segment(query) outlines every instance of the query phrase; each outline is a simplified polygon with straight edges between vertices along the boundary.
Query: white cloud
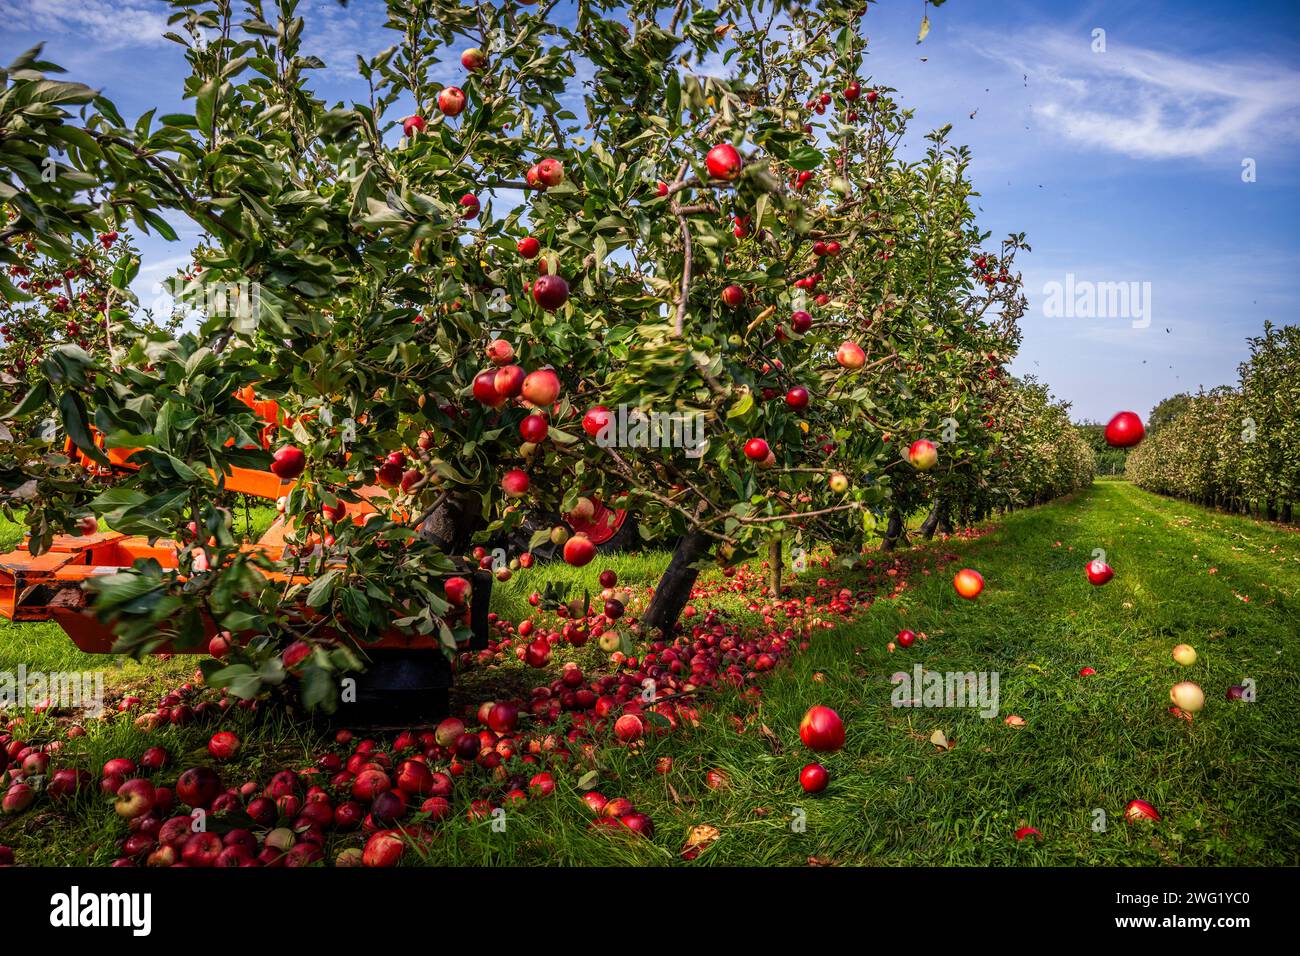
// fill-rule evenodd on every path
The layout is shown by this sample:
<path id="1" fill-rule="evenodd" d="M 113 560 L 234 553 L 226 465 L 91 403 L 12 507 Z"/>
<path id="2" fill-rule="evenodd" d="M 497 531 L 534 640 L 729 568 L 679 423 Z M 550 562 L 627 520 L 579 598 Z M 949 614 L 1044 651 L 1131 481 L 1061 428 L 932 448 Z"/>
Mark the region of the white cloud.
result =
<path id="1" fill-rule="evenodd" d="M 1296 111 L 1300 104 L 1300 70 L 1259 59 L 1247 62 L 1177 54 L 1122 45 L 1111 38 L 1106 52 L 1093 52 L 1088 38 L 1054 31 L 1003 37 L 985 35 L 972 43 L 979 52 L 1024 74 L 1037 100 L 1030 108 L 1041 121 L 1070 141 L 1132 157 L 1154 159 L 1254 156 L 1300 137 Z"/>
<path id="2" fill-rule="evenodd" d="M 15 32 L 25 30 L 42 36 L 71 34 L 92 39 L 102 49 L 117 49 L 134 46 L 158 46 L 170 43 L 161 36 L 169 29 L 167 22 L 169 8 L 157 0 L 0 0 L 0 22 Z"/>

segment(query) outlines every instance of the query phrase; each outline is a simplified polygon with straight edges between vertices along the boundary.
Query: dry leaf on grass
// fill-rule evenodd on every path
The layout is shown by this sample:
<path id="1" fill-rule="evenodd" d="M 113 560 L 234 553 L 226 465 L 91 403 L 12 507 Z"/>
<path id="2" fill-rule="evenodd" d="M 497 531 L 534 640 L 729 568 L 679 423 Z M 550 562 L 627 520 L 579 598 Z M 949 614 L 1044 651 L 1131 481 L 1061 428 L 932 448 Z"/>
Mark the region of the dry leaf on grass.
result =
<path id="1" fill-rule="evenodd" d="M 710 825 L 703 824 L 692 827 L 689 832 L 687 840 L 681 852 L 682 859 L 693 860 L 697 858 L 701 852 L 717 840 L 720 836 L 720 832 L 717 828 Z"/>
<path id="2" fill-rule="evenodd" d="M 935 730 L 930 737 L 930 742 L 935 746 L 941 750 L 951 750 L 956 740 L 948 738 L 942 730 Z"/>

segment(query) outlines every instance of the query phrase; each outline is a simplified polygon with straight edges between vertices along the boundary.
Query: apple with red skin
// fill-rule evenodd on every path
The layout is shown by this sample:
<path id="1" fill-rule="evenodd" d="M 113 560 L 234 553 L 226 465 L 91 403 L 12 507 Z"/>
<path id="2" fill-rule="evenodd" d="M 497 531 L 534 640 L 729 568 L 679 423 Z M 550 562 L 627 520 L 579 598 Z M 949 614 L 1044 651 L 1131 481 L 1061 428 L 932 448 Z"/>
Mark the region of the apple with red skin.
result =
<path id="1" fill-rule="evenodd" d="M 612 621 L 621 618 L 625 612 L 625 607 L 623 603 L 617 599 L 612 598 L 604 602 L 603 611 L 605 616 Z"/>
<path id="2" fill-rule="evenodd" d="M 654 834 L 654 826 L 648 815 L 638 811 L 634 811 L 617 817 L 618 824 L 625 829 L 645 838 L 652 838 Z"/>
<path id="3" fill-rule="evenodd" d="M 433 774 L 425 763 L 413 760 L 409 760 L 402 763 L 398 769 L 396 780 L 398 789 L 412 796 L 431 794 L 434 788 L 434 781 Z"/>
<path id="4" fill-rule="evenodd" d="M 176 864 L 179 858 L 177 849 L 169 845 L 162 845 L 153 850 L 146 859 L 146 866 L 153 867 L 170 867 Z"/>
<path id="5" fill-rule="evenodd" d="M 635 714 L 624 714 L 615 721 L 614 728 L 615 736 L 622 742 L 629 743 L 641 738 L 644 733 L 644 725 L 640 717 Z"/>
<path id="6" fill-rule="evenodd" d="M 407 138 L 411 138 L 415 132 L 422 132 L 426 127 L 426 121 L 421 115 L 413 115 L 406 118 L 402 121 L 403 130 L 404 134 Z"/>
<path id="7" fill-rule="evenodd" d="M 807 793 L 812 794 L 819 793 L 826 789 L 829 782 L 829 773 L 823 765 L 814 762 L 806 765 L 801 770 L 799 779 L 802 789 Z"/>
<path id="8" fill-rule="evenodd" d="M 1136 446 L 1144 439 L 1145 429 L 1140 417 L 1136 413 L 1129 411 L 1123 411 L 1116 414 L 1107 424 L 1104 433 L 1105 439 L 1110 446 L 1120 448 L 1128 448 Z"/>
<path id="9" fill-rule="evenodd" d="M 455 747 L 457 756 L 462 760 L 468 761 L 476 758 L 482 746 L 481 740 L 477 734 L 465 732 L 456 740 Z"/>
<path id="10" fill-rule="evenodd" d="M 1126 806 L 1124 815 L 1127 822 L 1134 823 L 1146 821 L 1160 822 L 1161 816 L 1154 806 L 1145 800 L 1135 799 Z"/>
<path id="11" fill-rule="evenodd" d="M 509 498 L 520 498 L 527 494 L 530 483 L 528 475 L 520 469 L 511 469 L 502 476 L 501 486 L 504 492 Z"/>
<path id="12" fill-rule="evenodd" d="M 842 720 L 836 712 L 828 707 L 817 705 L 809 709 L 800 722 L 800 737 L 804 745 L 817 752 L 833 752 L 839 750 L 845 742 L 845 730 Z"/>
<path id="13" fill-rule="evenodd" d="M 236 868 L 256 865 L 254 854 L 248 849 L 242 846 L 227 846 L 221 851 L 213 865 L 216 868 Z"/>
<path id="14" fill-rule="evenodd" d="M 770 453 L 770 449 L 767 442 L 761 438 L 751 438 L 744 444 L 743 448 L 744 456 L 752 461 L 762 461 L 766 459 Z"/>
<path id="15" fill-rule="evenodd" d="M 741 287 L 735 284 L 726 286 L 722 291 L 721 296 L 722 303 L 732 309 L 740 307 L 746 300 L 747 296 L 745 290 Z"/>
<path id="16" fill-rule="evenodd" d="M 498 370 L 487 370 L 477 374 L 472 383 L 472 393 L 474 398 L 482 404 L 491 408 L 499 407 L 506 402 L 507 396 L 497 389 L 496 382 Z"/>
<path id="17" fill-rule="evenodd" d="M 610 422 L 611 418 L 610 410 L 606 406 L 598 405 L 588 410 L 584 416 L 582 426 L 585 432 L 592 438 L 597 438 Z"/>
<path id="18" fill-rule="evenodd" d="M 146 815 L 155 808 L 155 788 L 149 780 L 134 778 L 123 782 L 117 792 L 114 803 L 115 812 L 123 818 L 132 819 Z"/>
<path id="19" fill-rule="evenodd" d="M 519 713 L 519 707 L 509 703 L 494 703 L 488 713 L 486 723 L 489 728 L 498 734 L 507 734 L 513 732 L 518 725 Z"/>
<path id="20" fill-rule="evenodd" d="M 794 386 L 787 391 L 785 398 L 786 405 L 790 408 L 796 410 L 802 410 L 808 407 L 810 399 L 808 390 L 802 386 Z"/>
<path id="21" fill-rule="evenodd" d="M 435 729 L 435 742 L 442 747 L 452 747 L 460 736 L 464 734 L 466 729 L 464 722 L 457 718 L 450 717 L 441 721 Z"/>
<path id="22" fill-rule="evenodd" d="M 493 365 L 502 366 L 512 363 L 514 356 L 514 350 L 512 344 L 503 339 L 494 339 L 485 349 L 486 356 Z"/>
<path id="23" fill-rule="evenodd" d="M 217 834 L 209 832 L 192 833 L 186 840 L 181 850 L 181 858 L 187 865 L 197 867 L 214 867 L 224 848 L 221 839 Z"/>
<path id="24" fill-rule="evenodd" d="M 464 194 L 457 203 L 460 207 L 462 219 L 471 220 L 476 218 L 480 211 L 480 201 L 474 194 Z"/>
<path id="25" fill-rule="evenodd" d="M 444 594 L 447 601 L 455 607 L 463 607 L 470 596 L 472 589 L 471 582 L 465 577 L 455 576 L 447 579 L 444 583 Z M 438 742 L 445 746 L 449 743 L 443 741 L 441 731 L 438 735 Z M 460 728 L 456 735 L 463 731 L 464 725 L 456 721 Z M 444 720 L 444 724 L 449 722 Z"/>
<path id="26" fill-rule="evenodd" d="M 83 516 L 78 523 L 78 529 L 80 536 L 87 536 L 95 534 L 98 530 L 98 520 L 93 516 Z"/>
<path id="27" fill-rule="evenodd" d="M 353 798 L 364 803 L 370 803 L 376 796 L 391 789 L 391 781 L 385 771 L 374 769 L 368 769 L 359 773 L 353 782 L 351 792 Z"/>
<path id="28" fill-rule="evenodd" d="M 363 852 L 362 866 L 378 868 L 396 867 L 402 856 L 405 846 L 397 830 L 381 830 L 370 837 Z"/>
<path id="29" fill-rule="evenodd" d="M 536 238 L 530 236 L 522 239 L 517 242 L 517 251 L 520 256 L 526 260 L 530 260 L 536 257 L 539 253 L 541 248 L 540 243 Z"/>
<path id="30" fill-rule="evenodd" d="M 82 789 L 90 785 L 91 779 L 88 772 L 69 768 L 64 768 L 55 771 L 51 776 L 45 790 L 48 795 L 56 799 L 64 797 L 73 796 Z"/>
<path id="31" fill-rule="evenodd" d="M 286 647 L 281 656 L 284 667 L 291 671 L 296 668 L 312 654 L 312 646 L 304 641 L 294 641 Z"/>
<path id="32" fill-rule="evenodd" d="M 520 437 L 525 441 L 536 444 L 545 440 L 549 430 L 549 426 L 545 417 L 539 414 L 530 414 L 520 421 L 519 428 Z"/>
<path id="33" fill-rule="evenodd" d="M 114 758 L 107 761 L 104 765 L 102 773 L 102 777 L 119 776 L 125 777 L 136 772 L 137 768 L 136 762 L 128 758 Z"/>
<path id="34" fill-rule="evenodd" d="M 176 796 L 182 803 L 194 808 L 206 808 L 221 790 L 220 777 L 209 767 L 195 767 L 186 770 L 178 778 L 175 789 Z"/>
<path id="35" fill-rule="evenodd" d="M 615 571 L 608 569 L 601 571 L 599 577 L 599 582 L 602 588 L 614 588 L 617 584 L 618 579 Z"/>
<path id="36" fill-rule="evenodd" d="M 969 600 L 975 599 L 982 592 L 984 585 L 984 579 L 977 571 L 968 568 L 959 570 L 954 577 L 954 587 L 960 596 Z"/>
<path id="37" fill-rule="evenodd" d="M 595 558 L 597 551 L 595 544 L 584 534 L 576 534 L 565 542 L 563 550 L 564 560 L 570 565 L 576 567 L 582 567 L 588 564 Z"/>
<path id="38" fill-rule="evenodd" d="M 705 157 L 706 165 L 710 176 L 715 180 L 733 181 L 739 176 L 742 168 L 742 160 L 737 150 L 730 144 L 723 143 L 715 146 L 709 150 Z"/>
<path id="39" fill-rule="evenodd" d="M 836 361 L 841 367 L 851 370 L 860 369 L 865 364 L 866 358 L 865 351 L 856 343 L 847 340 L 838 347 L 836 354 Z"/>
<path id="40" fill-rule="evenodd" d="M 270 470 L 278 477 L 286 481 L 295 479 L 301 475 L 305 469 L 306 463 L 306 456 L 298 447 L 290 445 L 286 445 L 276 450 L 273 455 Z"/>
<path id="41" fill-rule="evenodd" d="M 463 67 L 471 72 L 476 72 L 485 68 L 488 64 L 488 58 L 484 52 L 477 47 L 470 48 L 462 52 L 460 60 Z"/>
<path id="42" fill-rule="evenodd" d="M 553 404 L 559 396 L 561 389 L 561 384 L 557 374 L 551 369 L 545 368 L 534 371 L 528 374 L 523 381 L 521 390 L 524 398 L 529 402 L 541 408 L 547 408 Z"/>
<path id="43" fill-rule="evenodd" d="M 896 642 L 901 646 L 905 648 L 912 646 L 915 641 L 916 637 L 915 633 L 905 629 L 898 632 L 896 636 Z"/>
<path id="44" fill-rule="evenodd" d="M 937 448 L 933 442 L 926 439 L 919 439 L 910 445 L 907 455 L 909 462 L 918 470 L 924 471 L 932 469 L 937 463 L 938 457 Z"/>
<path id="45" fill-rule="evenodd" d="M 532 286 L 532 294 L 535 301 L 540 307 L 547 311 L 556 311 L 565 305 L 569 296 L 569 288 L 565 279 L 558 275 L 548 274 L 537 277 Z"/>
<path id="46" fill-rule="evenodd" d="M 1089 582 L 1095 586 L 1100 586 L 1105 584 L 1111 580 L 1114 576 L 1113 569 L 1103 561 L 1099 560 L 1093 560 L 1086 565 L 1086 575 Z"/>
<path id="47" fill-rule="evenodd" d="M 467 101 L 467 97 L 463 90 L 458 87 L 450 86 L 441 90 L 437 97 L 437 104 L 440 111 L 446 116 L 454 118 L 464 111 Z"/>
<path id="48" fill-rule="evenodd" d="M 791 326 L 794 332 L 798 334 L 803 334 L 807 332 L 811 329 L 813 322 L 812 317 L 807 311 L 799 310 L 793 313 L 791 317 Z"/>
<path id="49" fill-rule="evenodd" d="M 6 814 L 17 814 L 23 812 L 29 808 L 35 800 L 36 792 L 32 787 L 24 783 L 15 783 L 9 787 L 0 803 L 0 809 Z"/>
<path id="50" fill-rule="evenodd" d="M 220 731 L 212 736 L 208 744 L 208 752 L 215 759 L 219 761 L 225 761 L 233 759 L 239 751 L 241 744 L 239 737 L 235 733 L 228 731 Z"/>
<path id="51" fill-rule="evenodd" d="M 547 158 L 538 163 L 536 167 L 538 180 L 546 187 L 552 187 L 561 184 L 564 180 L 563 166 L 559 161 L 552 158 Z"/>

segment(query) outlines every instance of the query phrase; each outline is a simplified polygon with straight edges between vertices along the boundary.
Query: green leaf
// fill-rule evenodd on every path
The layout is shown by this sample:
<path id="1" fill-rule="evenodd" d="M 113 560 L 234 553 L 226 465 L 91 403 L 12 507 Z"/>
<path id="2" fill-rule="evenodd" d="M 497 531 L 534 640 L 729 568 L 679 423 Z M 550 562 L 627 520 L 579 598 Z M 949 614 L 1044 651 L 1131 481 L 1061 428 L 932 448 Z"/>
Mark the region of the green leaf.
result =
<path id="1" fill-rule="evenodd" d="M 80 395 L 72 391 L 65 391 L 60 399 L 59 406 L 66 433 L 77 448 L 97 463 L 108 466 L 112 463 L 95 444 L 88 429 L 86 408 Z"/>

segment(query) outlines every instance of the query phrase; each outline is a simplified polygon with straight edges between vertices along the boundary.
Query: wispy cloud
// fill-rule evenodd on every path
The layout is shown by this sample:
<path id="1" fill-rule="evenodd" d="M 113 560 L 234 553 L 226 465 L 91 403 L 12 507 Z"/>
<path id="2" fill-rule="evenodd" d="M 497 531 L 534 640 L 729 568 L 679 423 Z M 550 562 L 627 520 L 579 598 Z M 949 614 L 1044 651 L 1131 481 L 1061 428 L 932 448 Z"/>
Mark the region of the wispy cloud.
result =
<path id="1" fill-rule="evenodd" d="M 1005 37 L 984 36 L 972 41 L 978 51 L 1023 73 L 1036 90 L 1045 90 L 1031 110 L 1049 127 L 1073 142 L 1133 157 L 1150 159 L 1207 158 L 1229 154 L 1252 156 L 1300 138 L 1296 112 L 1300 105 L 1300 72 L 1290 66 L 1257 59 L 1249 61 L 1178 54 L 1124 45 L 1111 38 L 1104 52 L 1094 52 L 1089 37 L 1049 31 Z"/>
<path id="2" fill-rule="evenodd" d="M 102 49 L 117 49 L 136 46 L 160 46 L 169 44 L 161 35 L 168 30 L 167 19 L 169 8 L 158 0 L 0 0 L 0 18 L 7 30 L 31 32 L 38 35 L 79 36 L 91 39 Z"/>

